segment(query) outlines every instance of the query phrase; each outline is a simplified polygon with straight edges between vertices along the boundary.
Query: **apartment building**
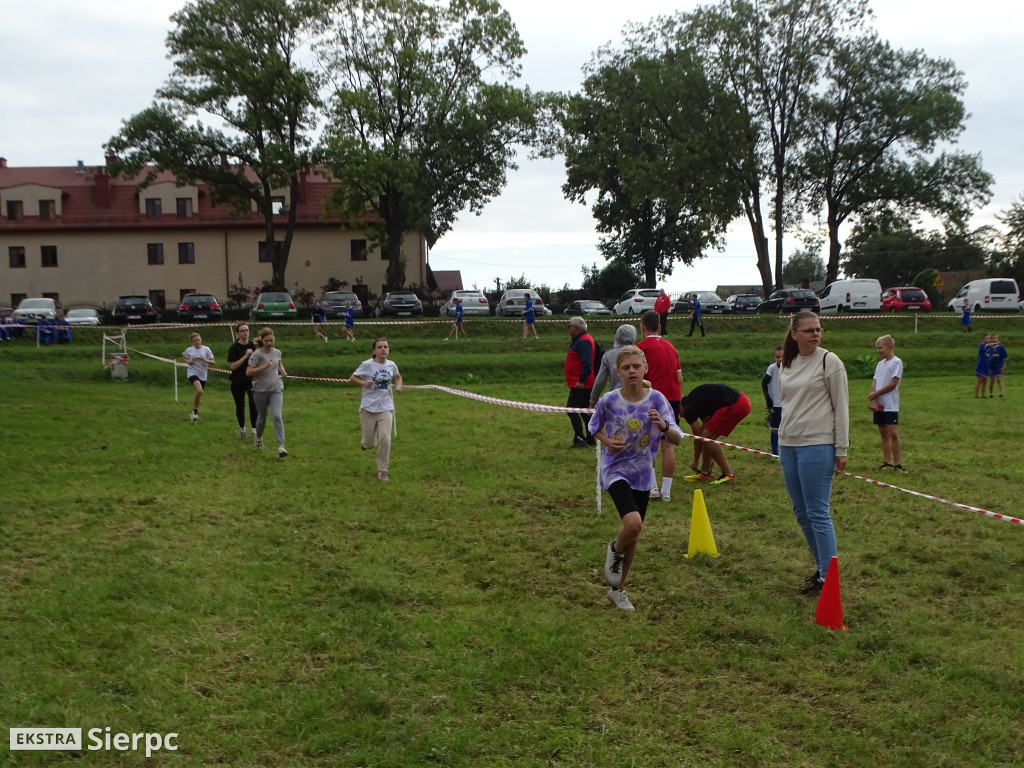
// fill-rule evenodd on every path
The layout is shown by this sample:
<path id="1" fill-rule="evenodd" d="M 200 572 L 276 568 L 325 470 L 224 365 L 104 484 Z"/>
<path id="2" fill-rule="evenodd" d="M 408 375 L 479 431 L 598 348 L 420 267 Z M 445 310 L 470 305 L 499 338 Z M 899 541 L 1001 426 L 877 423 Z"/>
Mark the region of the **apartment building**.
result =
<path id="1" fill-rule="evenodd" d="M 158 307 L 175 306 L 182 295 L 194 292 L 211 292 L 224 299 L 233 283 L 257 287 L 272 276 L 263 216 L 255 209 L 240 215 L 231 204 L 214 204 L 205 185 L 180 185 L 170 173 L 160 173 L 152 184 L 140 189 L 139 180 L 109 176 L 104 166 L 12 167 L 0 156 L 0 303 L 15 306 L 24 297 L 52 297 L 64 304 L 110 304 L 118 295 L 147 294 Z M 384 293 L 387 262 L 380 250 L 368 251 L 366 233 L 342 228 L 337 219 L 324 216 L 324 199 L 336 185 L 309 169 L 301 175 L 298 199 L 291 200 L 286 189 L 273 199 L 277 239 L 283 239 L 289 206 L 296 206 L 297 224 L 285 275 L 289 290 L 306 289 L 317 295 L 331 277 L 348 282 L 358 292 Z M 427 283 L 427 246 L 421 232 L 408 232 L 402 245 L 408 283 Z"/>

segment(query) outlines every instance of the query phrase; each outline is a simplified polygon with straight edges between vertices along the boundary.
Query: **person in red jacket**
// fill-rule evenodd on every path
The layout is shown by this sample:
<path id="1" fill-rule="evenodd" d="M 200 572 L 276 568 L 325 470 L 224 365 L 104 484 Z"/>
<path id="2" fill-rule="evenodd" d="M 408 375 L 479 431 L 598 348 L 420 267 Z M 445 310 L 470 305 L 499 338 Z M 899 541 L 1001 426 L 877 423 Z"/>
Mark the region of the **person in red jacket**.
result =
<path id="1" fill-rule="evenodd" d="M 654 306 L 654 311 L 658 313 L 660 320 L 660 336 L 667 336 L 667 319 L 672 306 L 672 302 L 670 298 L 662 287 L 660 294 L 656 300 Z"/>
<path id="2" fill-rule="evenodd" d="M 652 388 L 664 395 L 678 421 L 683 379 L 677 350 L 672 343 L 659 335 L 660 319 L 656 311 L 651 310 L 644 313 L 641 318 L 641 330 L 644 338 L 637 345 L 645 354 L 648 365 L 647 379 L 651 382 Z M 660 498 L 666 502 L 671 501 L 671 491 L 676 463 L 674 445 L 662 443 L 662 483 L 660 491 L 657 485 L 651 489 L 651 498 Z"/>
<path id="3" fill-rule="evenodd" d="M 587 331 L 586 321 L 581 317 L 572 317 L 569 322 L 570 343 L 566 358 L 564 371 L 568 394 L 566 408 L 589 408 L 591 393 L 595 377 L 594 366 L 596 346 L 594 341 Z M 595 439 L 589 432 L 587 426 L 589 419 L 578 413 L 568 413 L 574 432 L 573 449 L 596 445 Z"/>

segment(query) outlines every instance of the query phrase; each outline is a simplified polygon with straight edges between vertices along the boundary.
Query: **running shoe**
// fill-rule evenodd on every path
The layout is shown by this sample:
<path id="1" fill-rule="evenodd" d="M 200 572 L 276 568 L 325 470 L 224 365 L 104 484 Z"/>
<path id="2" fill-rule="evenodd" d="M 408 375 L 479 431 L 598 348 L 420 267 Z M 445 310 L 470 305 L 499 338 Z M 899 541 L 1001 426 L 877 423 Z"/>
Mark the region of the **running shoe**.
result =
<path id="1" fill-rule="evenodd" d="M 682 479 L 687 482 L 709 481 L 713 480 L 713 475 L 709 473 L 698 472 L 698 473 L 686 476 Z"/>
<path id="2" fill-rule="evenodd" d="M 616 552 L 613 547 L 614 540 L 608 543 L 606 550 L 606 559 L 604 569 L 606 580 L 609 585 L 616 588 L 620 586 L 622 577 L 622 565 L 624 558 L 624 554 Z"/>
<path id="3" fill-rule="evenodd" d="M 724 474 L 716 480 L 711 482 L 712 485 L 719 485 L 727 483 L 736 481 L 737 478 L 735 473 L 728 475 Z"/>
<path id="4" fill-rule="evenodd" d="M 625 590 L 621 588 L 614 588 L 610 587 L 607 593 L 608 598 L 619 610 L 631 612 L 636 610 L 629 600 Z"/>

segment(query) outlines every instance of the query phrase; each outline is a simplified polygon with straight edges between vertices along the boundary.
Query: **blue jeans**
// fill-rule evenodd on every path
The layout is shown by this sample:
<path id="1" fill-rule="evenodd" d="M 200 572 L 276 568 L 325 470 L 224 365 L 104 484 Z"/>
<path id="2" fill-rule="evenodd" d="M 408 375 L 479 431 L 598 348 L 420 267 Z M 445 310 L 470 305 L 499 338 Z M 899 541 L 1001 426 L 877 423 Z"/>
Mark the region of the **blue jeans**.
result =
<path id="1" fill-rule="evenodd" d="M 785 484 L 793 505 L 793 511 L 816 563 L 821 580 L 825 577 L 832 557 L 837 555 L 835 532 L 830 513 L 830 496 L 835 463 L 835 447 L 832 443 L 800 447 L 780 446 L 780 458 Z"/>

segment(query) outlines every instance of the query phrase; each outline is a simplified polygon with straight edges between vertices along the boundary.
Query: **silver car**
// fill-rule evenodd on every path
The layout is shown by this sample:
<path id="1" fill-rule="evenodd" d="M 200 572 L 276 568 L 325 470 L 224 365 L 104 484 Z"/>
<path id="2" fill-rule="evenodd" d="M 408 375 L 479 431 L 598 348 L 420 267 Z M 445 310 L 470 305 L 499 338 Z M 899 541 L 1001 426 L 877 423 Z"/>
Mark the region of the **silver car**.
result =
<path id="1" fill-rule="evenodd" d="M 484 292 L 480 290 L 455 290 L 441 309 L 441 314 L 452 317 L 455 313 L 455 298 L 461 299 L 464 315 L 490 315 L 490 309 L 489 302 Z"/>
<path id="2" fill-rule="evenodd" d="M 536 316 L 543 316 L 550 314 L 538 293 L 532 289 L 508 289 L 502 295 L 495 308 L 495 314 L 499 316 L 521 317 L 525 309 L 527 296 L 531 299 Z"/>
<path id="3" fill-rule="evenodd" d="M 63 315 L 61 309 L 54 299 L 48 298 L 27 298 L 22 300 L 12 314 L 13 321 L 17 323 L 35 325 L 43 320 L 56 321 Z"/>
<path id="4" fill-rule="evenodd" d="M 96 326 L 100 325 L 100 318 L 96 309 L 81 308 L 79 309 L 72 309 L 67 312 L 65 318 L 69 326 Z"/>

